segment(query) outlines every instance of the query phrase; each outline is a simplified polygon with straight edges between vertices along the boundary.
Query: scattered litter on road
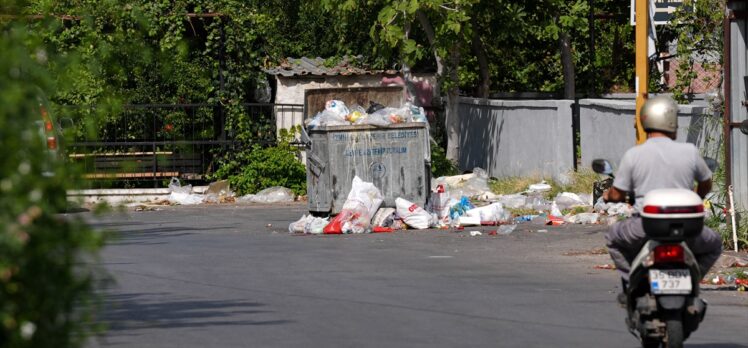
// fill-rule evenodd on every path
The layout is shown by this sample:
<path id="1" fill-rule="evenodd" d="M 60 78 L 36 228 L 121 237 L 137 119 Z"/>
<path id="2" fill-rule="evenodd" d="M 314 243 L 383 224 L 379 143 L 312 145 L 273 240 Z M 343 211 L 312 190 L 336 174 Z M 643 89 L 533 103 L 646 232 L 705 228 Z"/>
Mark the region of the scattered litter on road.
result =
<path id="1" fill-rule="evenodd" d="M 563 218 L 564 217 L 548 216 L 546 225 L 550 225 L 554 226 L 563 225 L 565 222 Z"/>
<path id="2" fill-rule="evenodd" d="M 230 190 L 229 182 L 226 180 L 222 180 L 210 183 L 207 189 L 204 194 L 206 203 L 221 203 L 226 202 L 233 199 L 235 193 Z"/>
<path id="3" fill-rule="evenodd" d="M 542 182 L 534 184 L 529 185 L 528 190 L 530 192 L 546 192 L 551 190 L 552 188 L 550 184 L 548 184 L 544 181 L 542 181 Z"/>
<path id="4" fill-rule="evenodd" d="M 558 194 L 554 200 L 559 209 L 563 210 L 570 209 L 576 207 L 580 207 L 589 206 L 590 204 L 586 201 L 579 195 L 574 193 L 568 192 L 565 192 Z"/>
<path id="5" fill-rule="evenodd" d="M 137 204 L 132 207 L 134 207 L 134 211 L 138 212 L 147 211 L 158 211 L 162 209 L 156 207 L 152 205 Z"/>
<path id="6" fill-rule="evenodd" d="M 596 249 L 584 250 L 573 250 L 566 252 L 565 252 L 561 255 L 568 256 L 577 256 L 598 255 L 607 255 L 608 253 L 607 249 L 605 248 L 594 248 Z"/>
<path id="7" fill-rule="evenodd" d="M 492 192 L 488 184 L 488 174 L 484 169 L 476 167 L 472 173 L 452 176 L 440 177 L 433 181 L 432 186 L 434 189 L 441 184 L 449 194 L 452 199 L 459 199 L 464 196 L 477 201 L 493 201 L 500 197 Z"/>
<path id="8" fill-rule="evenodd" d="M 473 237 L 477 236 L 481 236 L 483 234 L 479 231 L 470 231 L 470 236 Z"/>
<path id="9" fill-rule="evenodd" d="M 614 270 L 616 269 L 614 265 L 612 264 L 601 264 L 599 265 L 595 265 L 594 267 L 595 269 L 608 270 Z"/>
<path id="10" fill-rule="evenodd" d="M 582 214 L 573 215 L 566 217 L 565 220 L 566 222 L 576 224 L 594 224 L 598 223 L 600 216 L 598 213 L 580 213 Z"/>
<path id="11" fill-rule="evenodd" d="M 500 225 L 497 231 L 498 234 L 504 235 L 508 235 L 510 234 L 516 229 L 517 225 Z"/>
<path id="12" fill-rule="evenodd" d="M 498 202 L 502 203 L 506 208 L 515 209 L 524 207 L 526 203 L 527 197 L 523 195 L 519 194 L 511 194 L 507 195 L 503 195 L 499 197 Z"/>
<path id="13" fill-rule="evenodd" d="M 171 192 L 168 198 L 169 202 L 173 204 L 188 205 L 194 205 L 203 203 L 205 196 L 197 194 L 178 192 Z"/>
<path id="14" fill-rule="evenodd" d="M 610 216 L 631 217 L 634 211 L 633 207 L 626 203 L 604 203 L 601 198 L 593 207 L 594 211 L 601 213 L 605 213 Z"/>
<path id="15" fill-rule="evenodd" d="M 481 225 L 481 221 L 480 217 L 476 216 L 460 216 L 457 220 L 457 224 L 460 226 L 479 226 Z"/>
<path id="16" fill-rule="evenodd" d="M 540 229 L 535 232 L 540 233 L 546 233 L 549 231 L 545 229 Z"/>

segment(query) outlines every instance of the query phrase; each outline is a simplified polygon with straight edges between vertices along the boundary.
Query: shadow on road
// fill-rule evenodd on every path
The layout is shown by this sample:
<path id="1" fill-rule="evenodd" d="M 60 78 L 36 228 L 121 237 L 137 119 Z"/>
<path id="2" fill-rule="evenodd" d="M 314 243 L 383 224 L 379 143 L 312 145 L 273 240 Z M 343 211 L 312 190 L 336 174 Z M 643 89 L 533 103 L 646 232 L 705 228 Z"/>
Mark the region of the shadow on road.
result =
<path id="1" fill-rule="evenodd" d="M 276 325 L 291 323 L 287 320 L 251 320 L 248 316 L 273 312 L 262 309 L 263 304 L 241 300 L 165 300 L 171 294 L 161 293 L 126 293 L 106 295 L 103 303 L 104 311 L 101 319 L 111 334 L 123 333 L 134 330 L 147 329 L 192 328 L 214 326 Z"/>
<path id="2" fill-rule="evenodd" d="M 126 222 L 122 223 L 99 223 L 91 224 L 92 228 L 104 230 L 110 237 L 108 244 L 113 245 L 152 245 L 165 244 L 165 241 L 155 241 L 162 240 L 167 237 L 172 238 L 191 235 L 190 231 L 198 231 L 202 232 L 222 230 L 235 228 L 235 225 L 216 226 L 209 228 L 201 227 L 201 228 L 178 225 L 172 225 L 176 223 L 161 223 L 158 227 L 138 228 L 138 226 L 152 226 L 152 224 L 135 222 Z M 161 225 L 173 224 L 170 226 L 161 226 Z"/>

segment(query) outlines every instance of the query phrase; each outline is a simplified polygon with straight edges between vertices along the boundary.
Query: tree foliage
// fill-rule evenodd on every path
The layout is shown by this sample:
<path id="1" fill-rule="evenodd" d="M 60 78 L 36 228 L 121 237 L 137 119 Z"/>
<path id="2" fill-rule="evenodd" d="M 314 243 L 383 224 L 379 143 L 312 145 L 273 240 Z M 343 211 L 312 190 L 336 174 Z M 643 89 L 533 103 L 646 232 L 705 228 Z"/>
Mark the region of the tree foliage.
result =
<path id="1" fill-rule="evenodd" d="M 96 277 L 95 268 L 96 255 L 103 242 L 102 234 L 95 232 L 77 217 L 63 218 L 55 214 L 67 208 L 66 189 L 73 188 L 79 176 L 75 167 L 64 164 L 61 158 L 48 151 L 43 114 L 47 106 L 46 97 L 60 85 L 52 76 L 87 76 L 92 74 L 72 50 L 63 55 L 24 23 L 6 18 L 0 19 L 0 102 L 0 151 L 0 273 L 0 344 L 4 347 L 77 347 L 83 345 L 85 336 L 95 331 L 93 320 L 95 299 L 93 288 Z M 60 25 L 59 21 L 46 17 L 33 23 L 35 29 L 50 29 Z M 19 15 L 22 5 L 11 1 L 0 6 L 2 13 Z M 48 13 L 46 8 L 37 13 Z"/>

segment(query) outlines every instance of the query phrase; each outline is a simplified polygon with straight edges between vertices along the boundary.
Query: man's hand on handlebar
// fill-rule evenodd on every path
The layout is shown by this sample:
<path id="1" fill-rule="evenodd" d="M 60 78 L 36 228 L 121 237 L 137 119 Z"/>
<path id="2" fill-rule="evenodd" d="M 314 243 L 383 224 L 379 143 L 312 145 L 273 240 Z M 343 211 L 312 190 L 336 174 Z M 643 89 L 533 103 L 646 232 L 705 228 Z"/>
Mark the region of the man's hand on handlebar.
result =
<path id="1" fill-rule="evenodd" d="M 615 186 L 611 186 L 611 187 L 603 192 L 602 197 L 605 202 L 625 202 L 626 198 L 626 193 L 617 189 Z"/>

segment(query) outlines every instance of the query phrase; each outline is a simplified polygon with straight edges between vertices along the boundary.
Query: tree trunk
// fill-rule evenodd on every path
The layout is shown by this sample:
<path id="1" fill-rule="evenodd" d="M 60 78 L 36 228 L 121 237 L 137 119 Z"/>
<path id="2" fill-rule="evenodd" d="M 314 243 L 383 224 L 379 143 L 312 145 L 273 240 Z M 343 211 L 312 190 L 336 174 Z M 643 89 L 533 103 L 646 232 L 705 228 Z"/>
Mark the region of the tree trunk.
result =
<path id="1" fill-rule="evenodd" d="M 563 71 L 564 87 L 564 99 L 575 99 L 575 69 L 571 49 L 571 43 L 568 34 L 564 32 L 560 35 L 559 39 L 561 52 L 561 58 Z"/>
<path id="2" fill-rule="evenodd" d="M 459 166 L 460 150 L 460 137 L 461 131 L 459 113 L 459 81 L 457 68 L 460 60 L 460 46 L 457 44 L 450 49 L 450 61 L 449 78 L 452 86 L 447 90 L 447 96 L 446 117 L 445 121 L 447 133 L 447 143 L 446 158 Z"/>
<path id="3" fill-rule="evenodd" d="M 490 90 L 490 74 L 488 60 L 484 47 L 477 29 L 477 23 L 474 16 L 472 19 L 473 32 L 471 42 L 471 48 L 477 59 L 479 67 L 479 72 L 480 80 L 477 91 L 476 96 L 480 98 L 488 98 Z"/>
<path id="4" fill-rule="evenodd" d="M 447 140 L 446 158 L 458 164 L 459 156 L 459 143 L 460 127 L 458 114 L 459 92 L 457 68 L 460 60 L 459 47 L 460 47 L 458 42 L 450 49 L 449 72 L 449 76 L 445 76 L 445 63 L 443 58 L 439 56 L 436 50 L 435 31 L 428 18 L 422 11 L 418 10 L 416 14 L 417 19 L 431 45 L 433 55 L 437 65 L 437 74 L 439 78 L 449 78 L 451 86 L 446 92 L 445 121 Z"/>

